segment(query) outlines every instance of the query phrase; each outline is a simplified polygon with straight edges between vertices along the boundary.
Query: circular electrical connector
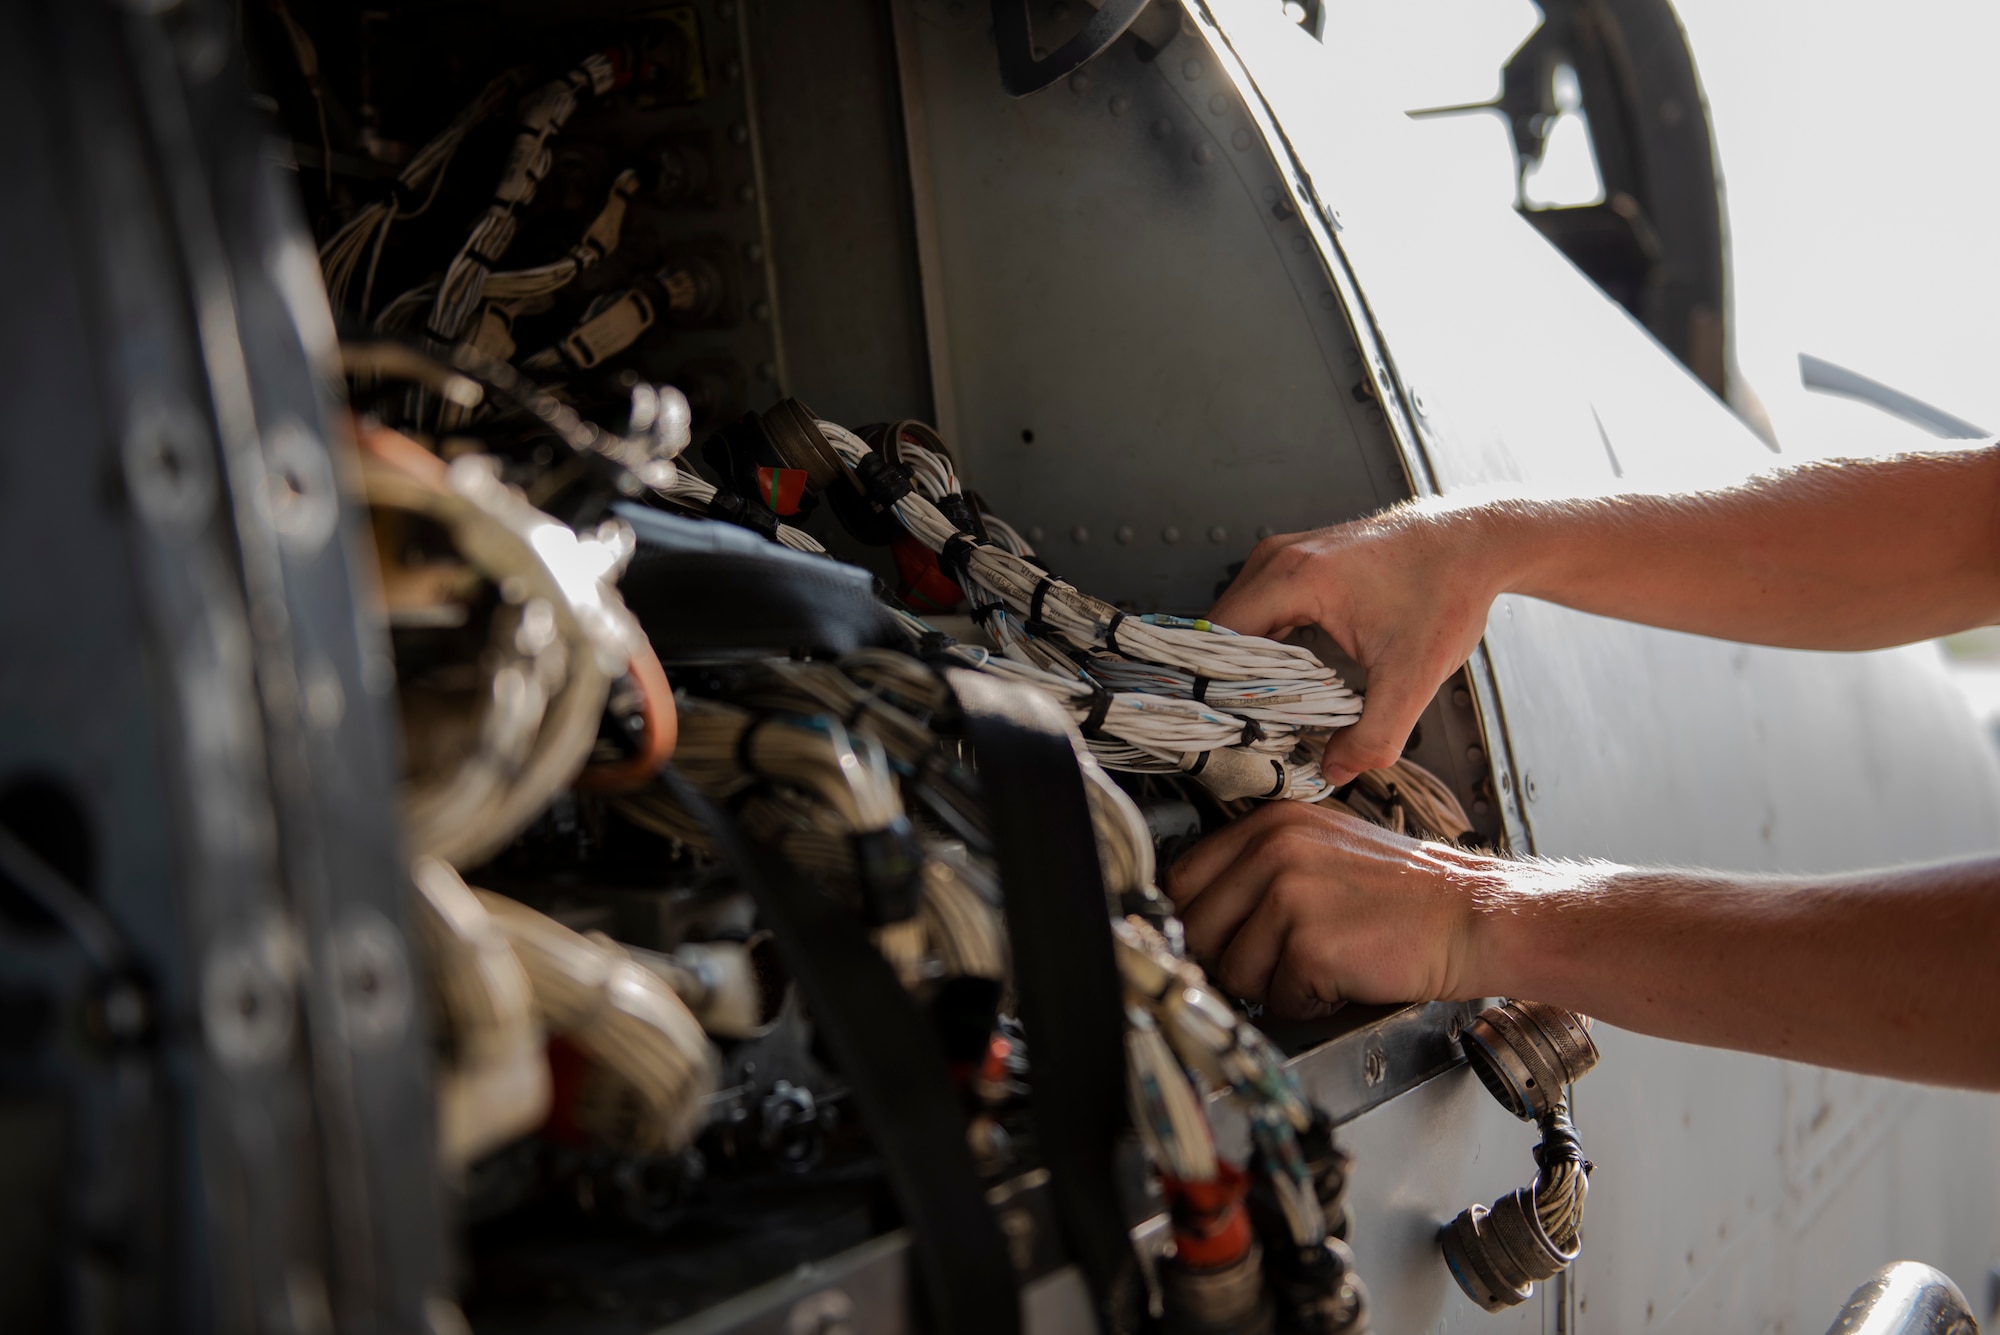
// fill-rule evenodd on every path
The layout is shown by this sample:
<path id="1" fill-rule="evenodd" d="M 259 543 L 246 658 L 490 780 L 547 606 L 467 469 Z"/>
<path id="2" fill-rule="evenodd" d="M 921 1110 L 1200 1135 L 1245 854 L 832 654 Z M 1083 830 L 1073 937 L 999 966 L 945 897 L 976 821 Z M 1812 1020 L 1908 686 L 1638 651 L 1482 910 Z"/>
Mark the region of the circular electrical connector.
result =
<path id="1" fill-rule="evenodd" d="M 1579 1254 L 1580 1247 L 1560 1248 L 1549 1236 L 1538 1218 L 1535 1187 L 1529 1186 L 1498 1199 L 1492 1209 L 1476 1204 L 1463 1211 L 1444 1231 L 1441 1240 L 1444 1256 L 1451 1273 L 1465 1293 L 1485 1310 L 1494 1313 L 1519 1304 L 1532 1295 L 1535 1282 L 1550 1278 L 1568 1266 Z"/>
<path id="2" fill-rule="evenodd" d="M 1485 1010 L 1461 1035 L 1461 1043 L 1475 1073 L 1504 1108 L 1523 1120 L 1533 1120 L 1563 1100 L 1565 1087 L 1579 1079 L 1596 1065 L 1600 1055 L 1582 1017 L 1573 1012 L 1534 1001 L 1509 1001 Z"/>

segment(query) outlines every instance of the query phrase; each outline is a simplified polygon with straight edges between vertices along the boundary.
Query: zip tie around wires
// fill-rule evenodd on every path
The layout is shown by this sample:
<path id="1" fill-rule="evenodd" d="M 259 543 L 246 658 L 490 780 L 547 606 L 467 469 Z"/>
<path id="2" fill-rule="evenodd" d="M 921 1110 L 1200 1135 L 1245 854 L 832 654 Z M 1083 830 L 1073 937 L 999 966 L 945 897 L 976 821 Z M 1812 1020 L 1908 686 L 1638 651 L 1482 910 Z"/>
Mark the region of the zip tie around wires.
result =
<path id="1" fill-rule="evenodd" d="M 1263 795 L 1265 799 L 1275 798 L 1283 794 L 1288 785 L 1288 778 L 1283 763 L 1273 758 L 1270 762 L 1274 772 L 1274 786 L 1270 791 Z"/>
<path id="2" fill-rule="evenodd" d="M 1122 653 L 1117 644 L 1116 639 L 1117 630 L 1121 622 L 1126 619 L 1127 615 L 1123 610 L 1115 611 L 1104 633 L 1104 638 L 1107 649 L 1114 653 Z"/>
<path id="3" fill-rule="evenodd" d="M 1089 711 L 1080 725 L 1080 732 L 1087 738 L 1095 738 L 1102 735 L 1102 726 L 1111 706 L 1113 698 L 1111 692 L 1099 688 L 1094 690 Z"/>
<path id="4" fill-rule="evenodd" d="M 1247 747 L 1258 741 L 1264 740 L 1265 733 L 1260 722 L 1256 719 L 1246 718 L 1243 724 L 1243 729 L 1237 745 Z"/>
<path id="5" fill-rule="evenodd" d="M 1206 704 L 1206 692 L 1213 683 L 1210 678 L 1198 674 L 1194 676 L 1192 687 L 1192 696 L 1195 701 Z"/>
<path id="6" fill-rule="evenodd" d="M 1196 759 L 1181 772 L 1191 776 L 1199 775 L 1205 768 L 1214 752 L 1209 750 L 1196 753 Z"/>
<path id="7" fill-rule="evenodd" d="M 1042 617 L 1042 612 L 1046 598 L 1051 588 L 1061 581 L 1054 574 L 1047 574 L 1037 582 L 1032 593 L 1024 627 L 1030 634 L 1046 637 L 1052 629 Z"/>
<path id="8" fill-rule="evenodd" d="M 751 776 L 759 778 L 764 777 L 752 759 L 751 748 L 755 734 L 765 725 L 773 720 L 775 716 L 769 715 L 761 715 L 752 719 L 739 733 L 734 750 L 736 759 L 743 772 Z"/>
<path id="9" fill-rule="evenodd" d="M 943 543 L 938 555 L 939 565 L 949 574 L 958 579 L 964 578 L 969 566 L 972 551 L 978 547 L 994 545 L 963 533 L 955 533 Z"/>
<path id="10" fill-rule="evenodd" d="M 995 618 L 1003 615 L 1005 611 L 1004 604 L 996 602 L 979 605 L 973 608 L 970 614 L 972 619 L 981 626 L 986 626 Z"/>

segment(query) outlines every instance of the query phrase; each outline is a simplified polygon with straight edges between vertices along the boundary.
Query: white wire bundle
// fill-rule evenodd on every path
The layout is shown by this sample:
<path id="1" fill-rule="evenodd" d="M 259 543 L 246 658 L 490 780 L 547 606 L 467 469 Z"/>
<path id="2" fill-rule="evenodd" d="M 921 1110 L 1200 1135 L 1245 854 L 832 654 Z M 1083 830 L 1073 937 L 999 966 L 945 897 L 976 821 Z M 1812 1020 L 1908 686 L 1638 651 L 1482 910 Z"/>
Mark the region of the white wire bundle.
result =
<path id="1" fill-rule="evenodd" d="M 717 493 L 717 487 L 688 468 L 680 468 L 671 484 L 656 489 L 660 495 L 694 514 L 707 517 L 709 505 Z M 811 555 L 827 555 L 827 549 L 809 534 L 793 526 L 781 523 L 776 526 L 776 540 L 790 549 Z"/>
<path id="2" fill-rule="evenodd" d="M 1219 1174 L 1219 1161 L 1210 1124 L 1200 1098 L 1147 1009 L 1140 1006 L 1128 1005 L 1126 1034 L 1128 1101 L 1150 1160 L 1164 1173 L 1184 1183 L 1213 1181 Z"/>
<path id="3" fill-rule="evenodd" d="M 561 130 L 575 110 L 583 90 L 599 95 L 609 90 L 615 81 L 615 66 L 602 52 L 585 58 L 575 69 L 529 94 L 520 105 L 518 133 L 492 202 L 474 225 L 440 282 L 425 331 L 440 342 L 450 343 L 459 340 L 471 315 L 483 299 L 487 277 L 512 244 L 517 228 L 516 207 L 531 200 L 553 163 L 547 141 Z"/>
<path id="4" fill-rule="evenodd" d="M 901 799 L 881 743 L 826 716 L 759 714 L 723 702 L 681 698 L 676 764 L 702 789 L 718 795 L 734 795 L 761 777 L 810 795 L 811 801 L 789 800 L 776 793 L 746 805 L 743 816 L 754 832 L 775 833 L 784 855 L 810 870 L 848 880 L 859 877 L 852 835 L 890 830 L 905 821 Z M 933 839 L 919 839 L 922 854 L 917 917 L 875 929 L 876 944 L 908 986 L 924 980 L 923 952 L 927 942 L 944 973 L 1005 978 L 1005 948 L 992 896 L 978 891 L 979 874 Z M 640 794 L 620 806 L 642 825 L 707 847 L 706 834 L 689 830 L 677 804 L 659 794 Z"/>
<path id="5" fill-rule="evenodd" d="M 895 503 L 898 516 L 913 535 L 940 555 L 956 542 L 975 613 L 1002 648 L 1005 660 L 978 659 L 973 665 L 1003 673 L 1002 660 L 1025 670 L 1012 673 L 1057 697 L 1077 722 L 1092 721 L 1092 749 L 1107 764 L 1130 771 L 1191 773 L 1220 796 L 1319 800 L 1331 792 L 1316 766 L 1325 731 L 1356 721 L 1360 699 L 1307 649 L 1257 637 L 1239 636 L 1204 620 L 1124 613 L 1057 580 L 1014 548 L 1027 546 L 1010 528 L 1006 540 L 974 544 L 933 503 L 960 491 L 960 483 L 949 457 L 904 441 L 895 454 L 910 471 L 912 490 Z M 819 421 L 820 430 L 850 467 L 867 457 L 871 447 L 835 422 Z M 1079 666 L 1014 618 L 1036 618 L 1086 659 Z"/>
<path id="6" fill-rule="evenodd" d="M 1353 722 L 1361 712 L 1361 699 L 1335 677 L 1320 681 L 1289 679 L 1238 680 L 1211 682 L 1182 669 L 1128 660 L 1105 654 L 1088 655 L 1085 670 L 1097 680 L 1112 688 L 1177 698 L 1196 699 L 1230 715 L 1305 728 L 1329 728 L 1329 718 Z"/>
<path id="7" fill-rule="evenodd" d="M 413 867 L 412 916 L 422 942 L 447 1041 L 447 1051 L 437 1073 L 439 1149 L 444 1161 L 457 1169 L 540 1125 L 547 1117 L 552 1090 L 543 1034 L 535 1013 L 533 986 L 505 935 L 455 871 L 437 858 L 419 857 Z"/>
<path id="8" fill-rule="evenodd" d="M 486 277 L 482 295 L 486 309 L 499 311 L 509 318 L 546 308 L 553 296 L 617 249 L 621 241 L 626 210 L 641 181 L 636 171 L 627 168 L 612 182 L 604 205 L 572 247 L 559 259 L 533 267 L 491 273 Z M 373 326 L 379 332 L 396 332 L 409 326 L 423 309 L 434 302 L 440 286 L 435 278 L 401 294 L 382 309 Z M 504 359 L 512 352 L 483 348 L 487 355 Z"/>
<path id="9" fill-rule="evenodd" d="M 626 670 L 639 629 L 615 591 L 615 580 L 632 551 L 631 534 L 616 524 L 586 539 L 532 506 L 500 478 L 496 460 L 464 454 L 448 466 L 405 437 L 377 428 L 363 433 L 363 477 L 372 508 L 418 514 L 444 527 L 467 565 L 504 594 L 493 620 L 488 654 L 481 667 L 473 730 L 464 745 L 431 772 L 415 776 L 404 802 L 406 835 L 414 849 L 460 865 L 475 865 L 513 840 L 577 774 L 589 757 L 612 681 Z"/>
<path id="10" fill-rule="evenodd" d="M 330 301 L 336 310 L 350 310 L 348 298 L 355 272 L 366 255 L 368 268 L 356 314 L 365 317 L 372 293 L 375 273 L 388 234 L 395 221 L 419 217 L 434 203 L 446 171 L 470 131 L 493 115 L 521 83 L 521 75 L 515 70 L 496 77 L 436 136 L 419 150 L 398 175 L 393 196 L 365 206 L 322 246 L 320 255 Z M 422 203 L 408 212 L 403 209 L 408 198 L 427 190 Z"/>
<path id="11" fill-rule="evenodd" d="M 592 940 L 505 896 L 474 890 L 481 904 L 507 937 L 533 985 L 537 1006 L 550 1030 L 568 1037 L 595 1059 L 610 1079 L 587 1079 L 577 1112 L 589 1131 L 610 1144 L 652 1153 L 676 1152 L 690 1143 L 701 1125 L 705 1098 L 714 1091 L 719 1062 L 699 1023 L 669 986 L 606 939 Z"/>
<path id="12" fill-rule="evenodd" d="M 1141 919 L 1127 918 L 1112 921 L 1117 963 L 1127 991 L 1150 1011 L 1183 1064 L 1255 1110 L 1263 1110 L 1303 1132 L 1313 1124 L 1313 1113 L 1284 1064 L 1282 1055 L 1256 1027 L 1239 1015 L 1210 986 L 1199 967 L 1175 955 L 1166 940 Z"/>
<path id="13" fill-rule="evenodd" d="M 802 789 L 835 812 L 847 828 L 859 834 L 887 829 L 902 816 L 902 806 L 880 745 L 867 737 L 854 738 L 837 720 L 824 717 L 761 715 L 721 702 L 685 697 L 677 699 L 680 732 L 675 761 L 694 783 L 708 791 L 728 796 L 762 777 Z"/>

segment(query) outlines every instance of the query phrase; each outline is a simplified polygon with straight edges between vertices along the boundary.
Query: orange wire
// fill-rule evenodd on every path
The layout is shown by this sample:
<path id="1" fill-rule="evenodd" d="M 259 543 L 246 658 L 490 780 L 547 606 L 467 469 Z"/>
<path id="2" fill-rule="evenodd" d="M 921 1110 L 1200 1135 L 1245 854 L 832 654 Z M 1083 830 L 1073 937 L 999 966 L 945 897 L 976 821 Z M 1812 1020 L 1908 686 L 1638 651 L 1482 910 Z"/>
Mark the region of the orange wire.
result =
<path id="1" fill-rule="evenodd" d="M 579 775 L 574 786 L 581 791 L 596 793 L 623 793 L 648 786 L 671 757 L 677 741 L 678 727 L 671 689 L 665 670 L 643 634 L 630 662 L 630 673 L 639 688 L 645 740 L 640 753 L 624 760 L 586 767 Z"/>

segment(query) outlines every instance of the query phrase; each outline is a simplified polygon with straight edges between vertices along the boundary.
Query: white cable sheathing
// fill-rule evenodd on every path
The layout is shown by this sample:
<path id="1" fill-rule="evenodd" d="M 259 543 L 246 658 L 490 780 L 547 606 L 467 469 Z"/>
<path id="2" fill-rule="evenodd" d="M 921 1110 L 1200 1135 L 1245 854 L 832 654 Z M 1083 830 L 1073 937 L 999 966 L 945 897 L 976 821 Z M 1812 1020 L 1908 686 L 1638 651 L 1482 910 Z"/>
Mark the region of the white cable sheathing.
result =
<path id="1" fill-rule="evenodd" d="M 456 1170 L 541 1125 L 548 1113 L 551 1083 L 531 982 L 502 930 L 454 870 L 440 859 L 423 857 L 413 865 L 414 902 L 412 916 L 431 968 L 429 972 L 442 1012 L 448 1049 L 438 1073 L 439 1150 L 445 1163 Z"/>
<path id="2" fill-rule="evenodd" d="M 1235 634 L 1204 620 L 1129 614 L 1076 590 L 1028 560 L 1024 542 L 1009 528 L 1006 540 L 974 545 L 933 503 L 961 490 L 952 461 L 939 453 L 903 441 L 896 455 L 910 471 L 912 490 L 894 506 L 904 526 L 930 549 L 943 555 L 955 541 L 975 615 L 1001 647 L 1000 658 L 963 645 L 951 651 L 968 665 L 1028 682 L 1058 699 L 1075 722 L 1093 721 L 1092 750 L 1105 765 L 1145 772 L 1186 772 L 1225 800 L 1249 797 L 1317 801 L 1331 792 L 1317 768 L 1326 733 L 1356 721 L 1361 699 L 1307 649 L 1275 641 Z M 822 434 L 851 467 L 872 453 L 867 443 L 835 422 L 819 421 Z M 1074 658 L 1028 629 L 1033 616 L 1071 648 Z"/>
<path id="3" fill-rule="evenodd" d="M 370 303 L 376 267 L 391 228 L 396 221 L 422 216 L 434 202 L 447 170 L 468 133 L 493 115 L 520 83 L 519 73 L 511 71 L 495 78 L 436 136 L 419 150 L 397 176 L 395 195 L 362 208 L 321 247 L 320 255 L 331 305 L 337 310 L 347 310 L 353 278 L 364 257 L 369 261 L 357 310 L 364 317 Z M 403 211 L 405 197 L 427 190 L 423 201 L 408 212 Z"/>
<path id="4" fill-rule="evenodd" d="M 475 224 L 441 279 L 425 332 L 444 343 L 454 342 L 463 336 L 468 319 L 484 297 L 487 278 L 511 245 L 518 227 L 514 209 L 532 199 L 554 160 L 547 142 L 567 124 L 585 90 L 597 96 L 611 89 L 616 69 L 602 53 L 587 57 L 575 69 L 529 94 L 519 106 L 519 129 L 491 203 Z"/>
<path id="5" fill-rule="evenodd" d="M 475 890 L 479 900 L 510 941 L 533 986 L 537 1006 L 549 1030 L 569 1038 L 594 1059 L 607 1079 L 589 1080 L 577 1114 L 587 1130 L 612 1145 L 650 1153 L 673 1153 L 690 1145 L 702 1122 L 705 1098 L 714 1092 L 719 1063 L 715 1052 L 693 1014 L 666 983 L 605 939 L 591 940 L 506 896 Z"/>

